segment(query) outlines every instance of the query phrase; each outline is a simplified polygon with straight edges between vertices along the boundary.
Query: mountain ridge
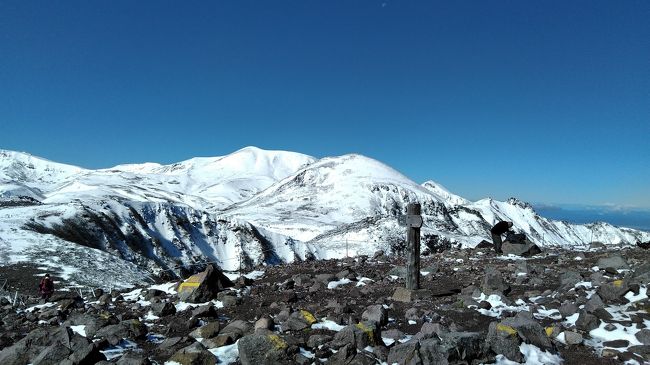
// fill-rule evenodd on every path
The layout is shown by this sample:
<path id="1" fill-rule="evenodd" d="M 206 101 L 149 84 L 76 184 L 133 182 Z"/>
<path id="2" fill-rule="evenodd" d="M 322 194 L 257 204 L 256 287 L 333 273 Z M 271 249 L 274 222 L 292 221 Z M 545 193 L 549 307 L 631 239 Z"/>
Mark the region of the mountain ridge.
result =
<path id="1" fill-rule="evenodd" d="M 120 165 L 107 169 L 89 170 L 45 160 L 29 155 L 4 151 L 0 153 L 0 216 L 6 217 L 0 224 L 0 240 L 11 243 L 0 248 L 0 256 L 7 263 L 15 263 L 25 258 L 39 261 L 45 267 L 55 267 L 40 259 L 44 244 L 77 250 L 89 255 L 96 250 L 110 253 L 118 260 L 136 265 L 144 274 L 170 270 L 177 274 L 195 264 L 210 261 L 225 269 L 234 269 L 241 261 L 245 266 L 321 258 L 338 258 L 349 255 L 370 255 L 378 249 L 392 254 L 403 249 L 404 229 L 397 224 L 397 215 L 404 214 L 407 203 L 421 203 L 424 222 L 422 229 L 423 243 L 432 251 L 453 245 L 472 247 L 489 237 L 489 228 L 498 220 L 512 220 L 517 229 L 542 246 L 586 247 L 594 241 L 617 245 L 650 240 L 649 233 L 603 223 L 580 225 L 547 219 L 538 215 L 531 205 L 514 198 L 502 202 L 487 198 L 472 202 L 452 193 L 434 180 L 419 184 L 382 162 L 357 154 L 321 158 L 285 151 L 269 151 L 247 146 L 226 156 L 195 158 L 167 165 L 153 163 Z M 15 203 L 24 194 L 29 197 Z"/>

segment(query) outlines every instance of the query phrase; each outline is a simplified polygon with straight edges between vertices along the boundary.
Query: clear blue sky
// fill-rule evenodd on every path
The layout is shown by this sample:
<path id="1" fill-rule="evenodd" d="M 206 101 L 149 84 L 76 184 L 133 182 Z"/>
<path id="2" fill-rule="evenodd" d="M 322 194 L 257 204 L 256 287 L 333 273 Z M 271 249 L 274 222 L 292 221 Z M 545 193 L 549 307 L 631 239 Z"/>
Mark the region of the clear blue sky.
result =
<path id="1" fill-rule="evenodd" d="M 24 151 L 57 161 L 95 168 L 130 162 L 175 162 L 195 156 L 224 155 L 245 146 L 296 151 L 319 157 L 358 152 L 385 162 L 418 182 L 431 179 L 470 199 L 516 196 L 532 202 L 632 205 L 650 207 L 650 1 L 351 1 L 347 0 L 307 1 L 15 1 L 0 1 L 0 148 Z"/>

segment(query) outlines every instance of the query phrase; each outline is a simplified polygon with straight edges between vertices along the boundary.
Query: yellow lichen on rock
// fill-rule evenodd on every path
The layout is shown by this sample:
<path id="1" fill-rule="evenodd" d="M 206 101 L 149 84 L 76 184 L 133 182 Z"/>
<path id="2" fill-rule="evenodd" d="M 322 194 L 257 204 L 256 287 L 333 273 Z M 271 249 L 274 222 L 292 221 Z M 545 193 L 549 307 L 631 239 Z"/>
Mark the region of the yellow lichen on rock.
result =
<path id="1" fill-rule="evenodd" d="M 369 338 L 371 343 L 374 344 L 375 344 L 375 340 L 373 331 L 371 328 L 360 322 L 356 324 L 356 327 L 368 335 Z"/>
<path id="2" fill-rule="evenodd" d="M 517 330 L 512 327 L 498 323 L 496 327 L 497 331 L 505 332 L 506 333 L 513 336 L 517 334 Z"/>
<path id="3" fill-rule="evenodd" d="M 311 325 L 317 322 L 317 321 L 313 314 L 306 310 L 300 310 L 300 312 L 305 320 L 309 325 Z"/>
<path id="4" fill-rule="evenodd" d="M 276 349 L 283 349 L 287 348 L 287 343 L 281 338 L 277 335 L 273 334 L 271 334 L 267 336 L 268 338 Z"/>
<path id="5" fill-rule="evenodd" d="M 619 288 L 622 286 L 623 282 L 623 280 L 616 280 L 611 283 L 616 287 Z"/>

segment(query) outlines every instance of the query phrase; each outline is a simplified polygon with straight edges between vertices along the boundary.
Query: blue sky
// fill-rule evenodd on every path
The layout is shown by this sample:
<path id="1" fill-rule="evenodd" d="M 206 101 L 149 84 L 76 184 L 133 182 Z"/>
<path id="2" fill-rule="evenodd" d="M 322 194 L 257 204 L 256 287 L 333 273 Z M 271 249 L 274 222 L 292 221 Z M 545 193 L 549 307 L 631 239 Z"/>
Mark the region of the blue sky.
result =
<path id="1" fill-rule="evenodd" d="M 320 157 L 356 152 L 381 160 L 417 181 L 434 180 L 469 199 L 518 197 L 527 201 L 549 203 L 602 204 L 650 207 L 650 1 L 334 1 L 72 1 L 63 1 L 0 1 L 0 148 L 24 151 L 54 160 L 90 168 L 107 167 L 121 163 L 154 161 L 168 164 L 192 157 L 224 155 L 247 145 L 300 152 Z"/>

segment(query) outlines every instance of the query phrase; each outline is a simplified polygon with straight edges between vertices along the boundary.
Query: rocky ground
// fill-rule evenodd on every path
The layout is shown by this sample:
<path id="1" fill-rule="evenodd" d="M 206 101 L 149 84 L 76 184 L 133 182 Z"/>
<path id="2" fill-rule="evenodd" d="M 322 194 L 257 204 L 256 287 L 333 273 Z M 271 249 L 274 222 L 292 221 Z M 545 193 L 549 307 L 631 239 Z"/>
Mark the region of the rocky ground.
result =
<path id="1" fill-rule="evenodd" d="M 213 285 L 218 269 L 208 275 L 203 284 L 188 282 L 180 287 L 175 282 L 125 291 L 83 293 L 59 290 L 48 303 L 39 303 L 38 298 L 23 297 L 15 306 L 6 298 L 0 298 L 0 364 L 217 364 L 395 364 L 517 364 L 587 364 L 650 363 L 650 301 L 646 292 L 650 276 L 649 252 L 638 247 L 610 250 L 598 246 L 589 251 L 547 251 L 534 257 L 496 256 L 490 249 L 450 250 L 422 258 L 421 292 L 404 291 L 405 260 L 377 253 L 374 257 L 362 257 L 259 268 L 243 277 L 231 276 L 234 286 L 226 288 L 226 278 Z M 2 268 L 3 277 L 23 278 L 17 282 L 39 281 L 27 264 L 23 269 Z"/>

